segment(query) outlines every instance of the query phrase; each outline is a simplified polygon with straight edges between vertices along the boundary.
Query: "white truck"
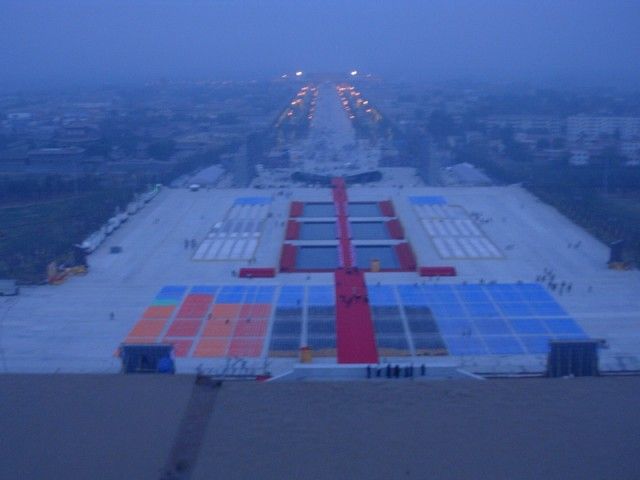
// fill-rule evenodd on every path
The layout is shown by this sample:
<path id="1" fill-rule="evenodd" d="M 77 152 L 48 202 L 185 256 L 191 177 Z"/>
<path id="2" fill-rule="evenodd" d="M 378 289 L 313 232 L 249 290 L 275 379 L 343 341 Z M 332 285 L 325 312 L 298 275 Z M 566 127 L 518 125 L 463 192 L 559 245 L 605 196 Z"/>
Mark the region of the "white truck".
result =
<path id="1" fill-rule="evenodd" d="M 15 280 L 5 279 L 0 279 L 0 296 L 13 296 L 18 295 L 19 291 L 19 287 L 17 285 Z"/>

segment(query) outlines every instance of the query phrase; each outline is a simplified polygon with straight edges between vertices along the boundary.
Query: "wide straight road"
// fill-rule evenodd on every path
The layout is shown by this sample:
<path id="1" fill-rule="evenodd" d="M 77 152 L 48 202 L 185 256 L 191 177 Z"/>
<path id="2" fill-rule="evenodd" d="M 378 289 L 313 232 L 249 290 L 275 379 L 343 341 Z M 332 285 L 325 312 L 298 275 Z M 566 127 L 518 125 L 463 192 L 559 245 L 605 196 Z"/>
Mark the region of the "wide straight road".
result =
<path id="1" fill-rule="evenodd" d="M 337 91 L 337 85 L 330 83 L 325 83 L 319 86 L 316 110 L 312 120 L 309 135 L 302 147 L 304 171 L 323 174 L 338 175 L 377 168 L 377 154 L 369 147 L 364 147 L 356 141 L 355 131 L 347 113 L 344 109 Z"/>

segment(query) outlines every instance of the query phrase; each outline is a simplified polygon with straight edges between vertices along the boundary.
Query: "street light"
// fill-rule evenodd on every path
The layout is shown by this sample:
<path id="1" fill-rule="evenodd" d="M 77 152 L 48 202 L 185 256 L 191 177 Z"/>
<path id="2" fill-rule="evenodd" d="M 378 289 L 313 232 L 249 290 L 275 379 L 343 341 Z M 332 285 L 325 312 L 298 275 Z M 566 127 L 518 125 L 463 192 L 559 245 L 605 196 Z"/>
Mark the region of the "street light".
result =
<path id="1" fill-rule="evenodd" d="M 301 77 L 303 74 L 303 72 L 301 71 L 296 71 L 295 75 L 298 77 Z"/>
<path id="2" fill-rule="evenodd" d="M 352 76 L 356 76 L 358 73 L 358 71 L 356 70 L 354 70 L 350 72 L 351 77 Z"/>

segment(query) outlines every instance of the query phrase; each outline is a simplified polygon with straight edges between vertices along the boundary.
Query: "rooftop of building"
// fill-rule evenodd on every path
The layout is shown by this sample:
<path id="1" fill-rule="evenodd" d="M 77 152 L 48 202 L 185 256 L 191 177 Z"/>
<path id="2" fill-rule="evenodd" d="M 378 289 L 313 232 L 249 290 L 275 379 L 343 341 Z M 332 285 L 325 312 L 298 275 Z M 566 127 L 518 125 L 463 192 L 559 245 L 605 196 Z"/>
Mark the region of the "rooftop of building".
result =
<path id="1" fill-rule="evenodd" d="M 639 396 L 639 377 L 465 381 L 406 381 L 331 383 L 272 383 L 226 382 L 211 393 L 213 407 L 203 417 L 203 438 L 195 443 L 196 454 L 190 456 L 181 436 L 183 423 L 193 412 L 194 377 L 190 376 L 58 375 L 0 375 L 0 429 L 3 433 L 3 446 L 0 450 L 0 475 L 4 478 L 46 478 L 157 479 L 180 451 L 182 469 L 193 479 L 223 478 L 228 479 L 254 478 L 271 479 L 311 477 L 317 479 L 354 478 L 376 479 L 433 477 L 440 479 L 479 478 L 557 479 L 574 478 L 635 478 L 640 465 L 636 440 L 640 418 L 631 407 Z"/>

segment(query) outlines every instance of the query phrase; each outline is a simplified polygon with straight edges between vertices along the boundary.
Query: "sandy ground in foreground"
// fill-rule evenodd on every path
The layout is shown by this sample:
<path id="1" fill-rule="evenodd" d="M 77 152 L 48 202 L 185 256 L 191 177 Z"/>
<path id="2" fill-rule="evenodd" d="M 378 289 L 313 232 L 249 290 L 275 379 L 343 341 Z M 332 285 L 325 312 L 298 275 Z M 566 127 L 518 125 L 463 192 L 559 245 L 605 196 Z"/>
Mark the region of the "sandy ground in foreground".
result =
<path id="1" fill-rule="evenodd" d="M 635 406 L 640 395 L 640 377 L 557 380 L 536 379 L 530 380 L 451 381 L 416 382 L 398 381 L 338 383 L 225 383 L 219 392 L 192 479 L 224 478 L 289 479 L 299 478 L 356 479 L 428 478 L 447 479 L 609 479 L 636 479 L 640 470 L 640 417 Z M 0 478 L 133 479 L 159 478 L 190 395 L 193 377 L 184 376 L 56 375 L 0 375 Z"/>
<path id="2" fill-rule="evenodd" d="M 185 376 L 163 377 L 157 376 L 90 375 L 2 375 L 0 379 L 0 479 L 157 479 L 170 449 L 193 385 L 193 377 Z"/>
<path id="3" fill-rule="evenodd" d="M 234 385 L 224 386 L 207 435 L 195 478 L 244 478 L 385 479 L 408 478 L 459 479 L 574 479 L 636 479 L 640 470 L 640 419 L 635 406 L 640 390 L 640 378 L 602 378 L 598 379 L 549 380 L 438 381 L 425 383 L 377 383 Z"/>

